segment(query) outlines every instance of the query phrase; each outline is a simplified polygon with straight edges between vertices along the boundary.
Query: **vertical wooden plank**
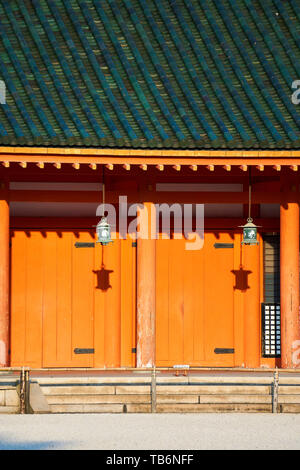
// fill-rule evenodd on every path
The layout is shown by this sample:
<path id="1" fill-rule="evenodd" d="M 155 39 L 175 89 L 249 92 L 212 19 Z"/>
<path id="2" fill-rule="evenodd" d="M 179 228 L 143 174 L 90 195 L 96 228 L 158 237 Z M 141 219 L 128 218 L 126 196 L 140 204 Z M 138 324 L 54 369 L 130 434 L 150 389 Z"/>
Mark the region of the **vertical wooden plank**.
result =
<path id="1" fill-rule="evenodd" d="M 94 299 L 92 294 L 93 290 L 93 282 L 92 273 L 94 269 L 94 254 L 92 249 L 86 248 L 82 248 L 78 249 L 73 246 L 72 275 L 72 349 L 73 353 L 72 357 L 74 362 L 77 366 L 88 367 L 92 367 L 94 360 L 93 354 L 74 354 L 74 348 L 91 349 L 94 347 L 93 321 L 94 315 Z M 82 231 L 80 234 L 80 242 L 90 242 L 94 241 L 90 233 Z"/>
<path id="2" fill-rule="evenodd" d="M 119 367 L 120 365 L 121 352 L 120 339 L 121 302 L 120 289 L 120 263 L 121 259 L 120 240 L 114 239 L 114 243 L 103 247 L 104 261 L 104 268 L 109 274 L 110 286 L 105 293 L 105 363 L 107 367 Z"/>
<path id="3" fill-rule="evenodd" d="M 203 305 L 204 286 L 203 279 L 203 249 L 192 251 L 184 250 L 184 265 L 182 268 L 184 271 L 184 276 L 183 280 L 184 286 L 184 306 L 185 311 L 184 322 L 184 351 L 183 364 L 197 365 L 204 360 L 204 333 L 203 322 L 204 318 Z"/>
<path id="4" fill-rule="evenodd" d="M 47 231 L 46 238 L 43 244 L 43 268 L 44 272 L 43 295 L 43 367 L 58 366 L 60 357 L 58 355 L 57 332 L 58 328 L 57 309 L 57 234 L 53 231 Z"/>
<path id="5" fill-rule="evenodd" d="M 94 338 L 95 352 L 94 363 L 94 367 L 103 367 L 106 365 L 105 360 L 105 339 L 106 317 L 106 290 L 111 288 L 111 280 L 109 275 L 104 278 L 105 286 L 101 281 L 100 273 L 101 269 L 103 253 L 103 246 L 96 243 L 94 251 L 94 288 Z"/>
<path id="6" fill-rule="evenodd" d="M 234 288 L 233 286 L 234 300 L 233 304 L 234 312 L 234 347 L 235 351 L 234 358 L 234 365 L 242 367 L 245 365 L 244 324 L 244 299 L 247 286 L 247 275 L 243 266 L 242 247 L 241 243 L 242 239 L 242 233 L 235 233 L 234 238 L 234 259 L 233 268 Z"/>
<path id="7" fill-rule="evenodd" d="M 193 298 L 193 329 L 194 339 L 193 350 L 194 348 L 193 357 L 194 357 L 193 364 L 195 365 L 199 365 L 203 363 L 205 356 L 205 320 L 204 299 L 205 291 L 204 293 L 205 285 L 204 281 L 205 261 L 204 251 L 205 249 L 205 238 L 204 240 L 204 244 L 201 250 L 198 252 L 197 261 L 192 263 L 191 269 L 192 277 L 190 287 L 190 294 Z"/>
<path id="8" fill-rule="evenodd" d="M 134 347 L 136 352 L 137 344 L 137 339 L 136 335 L 137 335 L 136 327 L 137 323 L 137 292 L 136 288 L 137 278 L 137 250 L 136 248 L 131 251 L 132 255 L 132 265 L 131 269 L 132 279 L 132 299 L 131 303 L 132 307 L 131 313 L 132 323 L 132 347 Z M 132 359 L 131 366 L 136 368 L 137 364 L 137 357 L 136 353 L 132 353 Z"/>
<path id="9" fill-rule="evenodd" d="M 121 300 L 120 304 L 121 312 L 120 332 L 121 346 L 121 354 L 120 365 L 123 367 L 133 367 L 135 362 L 135 355 L 132 351 L 132 348 L 136 347 L 135 340 L 135 330 L 133 325 L 134 315 L 133 316 L 134 310 L 135 299 L 133 296 L 134 274 L 134 270 L 133 268 L 135 257 L 136 248 L 132 246 L 132 239 L 126 239 L 124 240 L 120 240 L 121 259 L 120 260 L 120 285 L 121 293 L 120 291 Z"/>
<path id="10" fill-rule="evenodd" d="M 170 240 L 169 277 L 169 347 L 170 359 L 173 364 L 182 364 L 183 360 L 184 342 L 184 332 L 183 330 L 185 313 L 184 296 L 184 287 L 183 282 L 185 274 L 184 257 L 184 240 Z"/>
<path id="11" fill-rule="evenodd" d="M 168 361 L 170 356 L 169 347 L 170 342 L 169 333 L 169 317 L 170 313 L 169 298 L 169 272 L 170 240 L 157 239 L 156 244 L 156 329 L 156 365 L 161 366 L 165 365 L 165 361 Z"/>
<path id="12" fill-rule="evenodd" d="M 26 277 L 27 273 L 26 269 L 27 259 L 27 238 L 24 232 L 15 230 L 11 239 L 12 243 L 11 254 L 11 334 L 11 367 L 24 365 L 25 357 L 26 303 L 27 290 L 26 288 L 27 282 Z"/>
<path id="13" fill-rule="evenodd" d="M 208 234 L 205 245 L 205 342 L 206 360 L 212 365 L 229 366 L 233 365 L 233 354 L 215 354 L 215 348 L 233 348 L 233 278 L 232 274 L 233 264 L 233 248 L 215 248 L 214 243 L 232 243 L 233 241 L 228 233 L 219 232 L 217 237 L 213 234 Z"/>
<path id="14" fill-rule="evenodd" d="M 43 328 L 43 285 L 44 281 L 43 276 L 43 239 L 42 234 L 38 231 L 32 230 L 29 234 L 29 239 L 27 242 L 27 262 L 26 267 L 27 287 L 26 310 L 25 345 L 25 365 L 32 367 L 42 367 Z"/>
<path id="15" fill-rule="evenodd" d="M 57 310 L 56 314 L 57 322 L 57 328 L 56 332 L 57 336 L 57 360 L 60 366 L 72 366 L 73 353 L 72 348 L 72 261 L 75 239 L 74 234 L 70 231 L 62 231 L 60 235 L 57 238 Z"/>

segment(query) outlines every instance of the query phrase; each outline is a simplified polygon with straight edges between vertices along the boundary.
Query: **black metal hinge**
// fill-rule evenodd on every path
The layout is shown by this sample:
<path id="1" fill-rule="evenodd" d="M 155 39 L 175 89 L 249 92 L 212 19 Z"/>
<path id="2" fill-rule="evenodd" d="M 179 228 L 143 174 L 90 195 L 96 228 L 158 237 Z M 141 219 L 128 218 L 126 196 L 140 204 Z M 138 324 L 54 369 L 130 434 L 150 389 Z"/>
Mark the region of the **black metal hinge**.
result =
<path id="1" fill-rule="evenodd" d="M 232 243 L 216 243 L 215 242 L 214 247 L 218 249 L 219 248 L 234 248 L 234 244 Z"/>
<path id="2" fill-rule="evenodd" d="M 234 354 L 235 350 L 234 349 L 226 348 L 215 348 L 214 353 L 217 354 Z"/>
<path id="3" fill-rule="evenodd" d="M 81 242 L 76 242 L 75 245 L 76 248 L 88 248 L 95 247 L 95 243 Z"/>
<path id="4" fill-rule="evenodd" d="M 75 354 L 94 354 L 95 350 L 92 348 L 75 348 L 74 351 Z"/>

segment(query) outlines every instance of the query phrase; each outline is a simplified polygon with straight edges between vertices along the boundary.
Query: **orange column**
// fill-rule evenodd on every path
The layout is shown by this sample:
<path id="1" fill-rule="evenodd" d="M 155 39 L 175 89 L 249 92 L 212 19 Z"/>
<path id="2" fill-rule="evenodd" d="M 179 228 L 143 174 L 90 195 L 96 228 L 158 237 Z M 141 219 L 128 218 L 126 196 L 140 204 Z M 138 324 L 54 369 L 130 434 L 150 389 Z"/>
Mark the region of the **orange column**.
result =
<path id="1" fill-rule="evenodd" d="M 281 315 L 281 368 L 292 368 L 299 367 L 300 363 L 300 346 L 299 313 L 299 204 L 296 202 L 288 202 L 285 194 L 280 209 L 280 275 Z M 293 188 L 285 187 L 284 190 L 296 189 L 295 185 Z"/>
<path id="2" fill-rule="evenodd" d="M 9 365 L 9 212 L 8 193 L 5 189 L 1 189 L 0 192 L 0 366 L 4 367 Z"/>
<path id="3" fill-rule="evenodd" d="M 156 241 L 153 237 L 154 233 L 151 234 L 151 229 L 154 225 L 155 217 L 155 206 L 151 203 L 144 203 L 143 208 L 138 208 L 138 220 L 139 226 L 138 230 L 137 251 L 137 367 L 153 367 L 155 364 L 155 324 L 156 292 Z"/>

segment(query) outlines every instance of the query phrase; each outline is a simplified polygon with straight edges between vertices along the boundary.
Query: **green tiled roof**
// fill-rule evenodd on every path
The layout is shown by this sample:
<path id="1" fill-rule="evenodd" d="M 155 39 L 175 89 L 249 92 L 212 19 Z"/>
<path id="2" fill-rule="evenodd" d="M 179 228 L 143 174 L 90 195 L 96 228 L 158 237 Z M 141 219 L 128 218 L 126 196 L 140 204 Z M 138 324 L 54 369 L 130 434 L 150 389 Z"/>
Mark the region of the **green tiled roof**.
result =
<path id="1" fill-rule="evenodd" d="M 0 145 L 104 147 L 126 148 L 229 149 L 269 149 L 300 148 L 300 107 L 292 103 L 292 82 L 300 79 L 300 6 L 298 0 L 22 0 L 0 0 L 0 78 L 6 85 L 6 104 L 0 104 Z"/>

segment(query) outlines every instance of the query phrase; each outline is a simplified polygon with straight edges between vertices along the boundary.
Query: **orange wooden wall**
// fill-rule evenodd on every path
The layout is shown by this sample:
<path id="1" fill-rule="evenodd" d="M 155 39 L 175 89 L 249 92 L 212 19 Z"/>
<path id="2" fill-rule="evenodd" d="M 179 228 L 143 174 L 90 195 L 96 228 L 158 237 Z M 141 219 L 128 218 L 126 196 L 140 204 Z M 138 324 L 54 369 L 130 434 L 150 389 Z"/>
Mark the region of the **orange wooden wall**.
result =
<path id="1" fill-rule="evenodd" d="M 131 240 L 115 240 L 113 244 L 103 247 L 97 244 L 95 248 L 75 248 L 75 242 L 95 242 L 93 233 L 81 229 L 77 231 L 65 230 L 56 231 L 55 230 L 15 230 L 12 237 L 11 282 L 12 299 L 11 304 L 11 366 L 25 365 L 33 367 L 104 367 L 135 366 L 135 354 L 131 351 L 136 345 L 135 334 L 135 282 L 136 248 L 133 249 Z M 94 348 L 95 354 L 74 354 L 74 348 Z"/>
<path id="2" fill-rule="evenodd" d="M 11 366 L 50 367 L 135 367 L 136 356 L 131 349 L 136 347 L 136 249 L 132 245 L 132 240 L 117 240 L 105 247 L 98 245 L 94 248 L 75 248 L 75 242 L 95 242 L 94 232 L 83 229 L 44 229 L 12 230 L 11 271 Z M 211 229 L 206 231 L 203 249 L 196 251 L 185 249 L 185 240 L 157 240 L 156 265 L 156 366 L 172 366 L 176 364 L 187 364 L 197 366 L 244 367 L 275 366 L 274 359 L 261 359 L 260 304 L 263 300 L 263 286 L 262 239 L 259 246 L 241 246 L 241 234 L 239 230 Z M 94 348 L 95 354 L 74 354 L 74 348 Z M 215 354 L 215 348 L 234 348 L 234 354 Z M 234 243 L 234 248 L 215 248 L 214 243 Z"/>
<path id="3" fill-rule="evenodd" d="M 172 366 L 176 364 L 187 364 L 196 366 L 225 367 L 271 367 L 275 364 L 274 359 L 261 359 L 261 323 L 260 304 L 263 300 L 263 290 L 262 237 L 258 246 L 241 246 L 241 233 L 220 229 L 213 231 L 205 231 L 203 249 L 196 251 L 185 250 L 186 240 L 170 240 L 158 239 L 157 244 L 156 277 L 156 366 Z M 217 354 L 213 351 L 217 348 L 234 349 L 234 354 Z M 215 243 L 232 243 L 234 248 L 214 248 Z"/>

